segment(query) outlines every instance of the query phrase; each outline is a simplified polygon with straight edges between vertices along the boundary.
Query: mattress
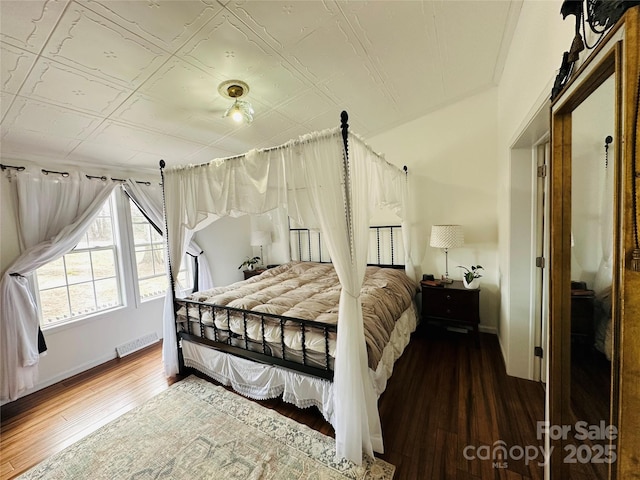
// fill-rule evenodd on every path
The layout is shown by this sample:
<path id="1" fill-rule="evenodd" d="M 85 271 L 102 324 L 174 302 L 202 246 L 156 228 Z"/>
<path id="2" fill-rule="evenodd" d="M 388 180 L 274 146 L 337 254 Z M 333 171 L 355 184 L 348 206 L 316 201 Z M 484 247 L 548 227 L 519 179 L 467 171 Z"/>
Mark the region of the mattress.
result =
<path id="1" fill-rule="evenodd" d="M 331 264 L 308 262 L 291 262 L 268 270 L 258 276 L 223 287 L 218 287 L 191 295 L 187 299 L 214 305 L 242 309 L 246 313 L 207 306 L 181 303 L 179 299 L 178 320 L 181 330 L 187 330 L 186 320 L 191 321 L 190 330 L 196 334 L 214 340 L 225 341 L 231 336 L 235 343 L 256 342 L 262 349 L 262 332 L 271 355 L 281 356 L 283 341 L 286 355 L 302 351 L 303 332 L 300 324 L 287 320 L 274 319 L 260 314 L 272 314 L 317 322 L 322 325 L 333 326 L 337 324 L 341 286 L 335 270 Z M 364 329 L 370 368 L 375 369 L 388 342 L 397 320 L 412 303 L 417 286 L 402 270 L 373 267 L 367 267 L 361 293 Z M 305 326 L 304 331 L 304 342 L 308 360 L 322 365 L 327 354 L 333 359 L 336 345 L 336 332 L 329 332 L 328 351 L 322 327 Z"/>

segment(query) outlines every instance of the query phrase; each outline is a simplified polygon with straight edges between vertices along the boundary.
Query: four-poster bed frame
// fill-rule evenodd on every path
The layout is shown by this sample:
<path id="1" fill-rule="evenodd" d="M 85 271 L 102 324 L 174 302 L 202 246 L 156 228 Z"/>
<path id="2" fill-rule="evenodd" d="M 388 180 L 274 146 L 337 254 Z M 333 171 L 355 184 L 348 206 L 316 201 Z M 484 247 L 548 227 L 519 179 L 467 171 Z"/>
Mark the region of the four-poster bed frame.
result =
<path id="1" fill-rule="evenodd" d="M 358 293 L 362 280 L 352 276 L 363 264 L 363 230 L 364 225 L 362 213 L 369 210 L 361 201 L 368 202 L 363 198 L 369 198 L 370 205 L 393 205 L 398 208 L 406 203 L 406 166 L 404 170 L 405 175 L 400 178 L 401 172 L 383 159 L 357 137 L 352 137 L 358 142 L 353 166 L 349 165 L 348 116 L 344 110 L 341 115 L 341 123 L 340 130 L 322 132 L 320 137 L 310 137 L 316 148 L 321 143 L 314 143 L 319 140 L 326 143 L 332 137 L 342 135 L 342 168 L 336 163 L 332 164 L 331 171 L 324 181 L 329 183 L 321 184 L 317 175 L 324 175 L 320 171 L 324 160 L 316 149 L 302 165 L 306 165 L 303 182 L 312 182 L 300 184 L 315 189 L 309 191 L 309 195 L 316 195 L 314 202 L 321 198 L 340 198 L 336 195 L 326 196 L 325 188 L 330 187 L 327 191 L 342 190 L 344 209 L 344 224 L 333 232 L 333 248 L 343 248 L 334 251 L 342 256 L 341 262 L 335 264 L 341 286 L 339 318 L 348 315 L 344 320 L 350 319 L 343 328 L 346 336 L 338 335 L 338 324 L 324 323 L 309 319 L 293 318 L 288 316 L 242 309 L 214 304 L 196 299 L 177 299 L 173 268 L 171 257 L 180 262 L 175 245 L 169 245 L 172 234 L 184 235 L 185 228 L 189 228 L 185 222 L 187 213 L 182 213 L 182 204 L 185 200 L 182 182 L 187 182 L 194 190 L 187 190 L 191 198 L 202 199 L 203 204 L 196 202 L 200 207 L 187 203 L 190 207 L 189 215 L 206 213 L 217 215 L 232 211 L 235 205 L 239 205 L 240 212 L 249 213 L 252 207 L 243 207 L 235 197 L 228 197 L 233 205 L 218 206 L 206 202 L 217 202 L 219 197 L 211 197 L 219 194 L 220 185 L 228 186 L 229 177 L 224 176 L 224 182 L 221 178 L 227 167 L 234 175 L 247 174 L 243 169 L 250 165 L 255 168 L 256 163 L 251 163 L 261 158 L 256 156 L 249 158 L 249 154 L 228 158 L 202 165 L 210 169 L 202 173 L 213 177 L 193 176 L 193 170 L 183 173 L 176 170 L 171 172 L 172 176 L 169 184 L 172 194 L 181 199 L 177 205 L 172 197 L 172 211 L 170 220 L 167 210 L 167 178 L 164 171 L 165 161 L 159 161 L 162 179 L 165 229 L 167 233 L 168 262 L 167 266 L 170 278 L 170 288 L 167 299 L 172 306 L 174 319 L 173 332 L 166 330 L 168 324 L 165 317 L 165 335 L 170 341 L 175 333 L 179 371 L 183 372 L 185 365 L 185 356 L 182 348 L 187 348 L 191 365 L 199 369 L 198 357 L 201 347 L 212 355 L 216 362 L 230 363 L 236 357 L 272 366 L 278 371 L 274 375 L 285 384 L 283 392 L 281 383 L 277 388 L 268 388 L 271 393 L 279 389 L 285 399 L 299 406 L 317 405 L 325 417 L 336 427 L 337 453 L 358 462 L 362 452 L 354 445 L 361 442 L 356 440 L 354 428 L 363 428 L 361 449 L 372 455 L 374 450 L 382 452 L 382 441 L 375 398 L 385 389 L 387 379 L 391 374 L 393 363 L 404 349 L 417 322 L 417 315 L 413 299 L 416 292 L 415 283 L 402 274 L 411 284 L 408 304 L 403 304 L 405 309 L 393 321 L 392 330 L 380 357 L 385 357 L 376 370 L 371 370 L 371 366 L 367 367 L 365 358 L 357 352 L 364 346 L 362 327 L 355 327 L 353 321 L 362 315 Z M 293 327 L 299 331 L 302 340 L 297 355 L 291 355 L 285 343 L 285 327 L 289 333 Z M 338 366 L 339 351 L 343 352 L 340 357 L 343 368 L 348 364 L 358 367 L 350 373 L 341 369 L 338 385 L 334 387 L 334 362 Z M 376 247 L 378 263 L 380 263 L 380 232 L 382 228 L 390 228 L 391 248 L 394 249 L 394 229 L 401 228 L 396 226 L 374 227 L 378 243 Z M 273 341 L 273 326 L 280 337 L 279 351 L 277 346 L 274 355 L 273 342 L 269 345 L 265 337 L 265 327 L 268 322 L 272 328 L 270 337 Z M 286 382 L 298 383 L 298 380 L 291 380 L 292 375 L 299 375 L 306 395 L 300 402 L 296 392 L 288 391 L 293 385 Z M 346 391 L 346 385 L 357 385 L 361 392 L 343 405 L 333 402 L 340 402 Z M 319 213 L 325 221 L 336 218 L 338 203 L 334 201 L 330 207 L 323 203 L 324 211 Z M 300 145 L 303 143 L 292 142 L 283 146 L 260 150 L 260 155 L 282 148 Z M 309 351 L 305 337 L 315 334 L 314 340 L 316 347 L 312 355 Z M 319 332 L 323 335 L 324 350 L 320 355 L 317 349 Z M 351 266 L 345 266 L 345 252 L 344 247 L 350 248 Z M 395 264 L 392 253 L 390 262 L 382 267 L 403 268 L 405 265 Z M 336 143 L 328 143 L 326 152 L 337 153 Z M 366 424 L 357 421 L 357 417 L 363 415 L 369 418 L 368 423 L 369 427 L 365 429 Z M 344 284 L 343 275 L 350 282 L 356 282 L 350 291 Z M 262 338 L 256 341 L 255 335 L 257 321 Z M 358 203 L 352 202 L 352 187 L 354 194 L 360 195 Z M 227 164 L 226 160 L 237 160 L 248 164 Z M 360 183 L 352 186 L 352 170 Z M 330 355 L 330 341 L 335 342 L 335 353 Z M 346 237 L 336 236 L 336 232 L 344 232 L 347 236 L 348 244 L 344 243 Z M 265 166 L 267 170 L 273 166 L 267 155 Z M 273 180 L 279 182 L 272 188 L 283 188 L 282 180 Z M 353 211 L 354 205 L 360 215 L 355 218 Z M 165 351 L 165 369 L 168 373 L 166 357 L 170 352 Z M 355 422 L 361 427 L 348 427 L 351 422 Z M 355 250 L 354 243 L 357 237 L 360 246 Z M 239 284 L 251 282 L 259 277 L 254 277 Z M 325 197 L 318 197 L 320 187 Z M 254 176 L 253 170 L 247 179 L 252 180 Z M 250 324 L 254 337 L 248 334 Z M 241 363 L 241 369 L 252 368 Z M 307 137 L 300 137 L 300 142 L 305 142 Z M 171 226 L 182 231 L 170 231 Z M 195 217 L 191 217 L 191 224 L 194 225 Z M 346 350 L 344 345 L 354 345 Z M 332 216 L 327 217 L 328 212 L 333 212 Z M 409 254 L 405 251 L 405 258 L 409 258 Z M 343 298 L 346 302 L 343 312 Z M 202 319 L 208 315 L 208 322 Z M 232 316 L 235 323 L 232 329 Z M 370 186 L 372 181 L 377 187 Z M 232 354 L 228 358 L 223 354 Z M 342 175 L 342 182 L 337 180 Z M 278 367 L 285 367 L 279 372 Z M 198 192 L 205 197 L 197 196 Z M 184 173 L 191 176 L 183 177 Z M 369 179 L 368 183 L 361 180 Z M 306 201 L 312 201 L 310 196 Z M 316 378 L 320 383 L 311 379 Z M 238 171 L 233 169 L 241 167 Z M 270 200 L 269 205 L 274 205 Z M 341 274 L 338 267 L 342 268 Z M 351 343 L 357 340 L 357 344 Z M 239 391 L 235 384 L 231 383 Z"/>

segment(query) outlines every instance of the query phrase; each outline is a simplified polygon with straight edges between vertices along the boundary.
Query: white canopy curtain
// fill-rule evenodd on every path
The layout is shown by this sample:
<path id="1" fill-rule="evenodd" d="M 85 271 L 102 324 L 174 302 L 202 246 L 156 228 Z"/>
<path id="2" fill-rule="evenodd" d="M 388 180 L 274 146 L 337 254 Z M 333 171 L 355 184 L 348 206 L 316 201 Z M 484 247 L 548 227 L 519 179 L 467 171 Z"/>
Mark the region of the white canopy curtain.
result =
<path id="1" fill-rule="evenodd" d="M 168 168 L 164 176 L 169 253 L 174 281 L 189 235 L 222 216 L 264 213 L 285 205 L 291 218 L 308 227 L 320 229 L 343 287 L 340 302 L 334 378 L 334 406 L 337 455 L 361 463 L 363 451 L 371 456 L 374 451 L 383 452 L 383 444 L 376 398 L 368 371 L 361 307 L 359 299 L 367 258 L 369 220 L 373 209 L 385 204 L 401 213 L 403 203 L 406 199 L 404 173 L 378 156 L 355 135 L 349 133 L 350 165 L 345 198 L 345 174 L 343 164 L 343 141 L 338 128 L 303 136 L 275 149 L 253 150 L 240 157 L 216 160 L 204 165 Z M 165 319 L 165 335 L 176 335 L 175 319 L 172 315 Z M 175 351 L 175 344 L 165 336 L 165 346 Z M 177 364 L 164 367 L 166 371 L 177 370 Z M 345 214 L 347 204 L 351 205 L 350 216 Z M 172 356 L 165 352 L 165 361 Z"/>
<path id="2" fill-rule="evenodd" d="M 153 184 L 141 183 L 129 178 L 123 185 L 124 190 L 140 209 L 147 218 L 161 233 L 165 238 L 165 227 L 163 215 L 162 192 L 159 186 Z M 186 251 L 189 255 L 193 256 L 198 264 L 198 272 L 197 283 L 199 290 L 206 290 L 214 287 L 208 261 L 203 251 L 195 241 L 191 240 Z"/>
<path id="3" fill-rule="evenodd" d="M 33 387 L 37 379 L 39 317 L 28 277 L 37 269 L 69 252 L 78 242 L 95 218 L 109 195 L 118 184 L 110 180 L 89 179 L 78 171 L 70 171 L 67 178 L 53 172 L 45 176 L 40 168 L 30 167 L 19 173 L 12 180 L 16 189 L 17 210 L 16 214 L 21 254 L 5 271 L 0 282 L 0 295 L 2 307 L 0 311 L 0 358 L 2 366 L 1 390 L 0 394 L 2 399 L 14 400 L 25 390 Z"/>

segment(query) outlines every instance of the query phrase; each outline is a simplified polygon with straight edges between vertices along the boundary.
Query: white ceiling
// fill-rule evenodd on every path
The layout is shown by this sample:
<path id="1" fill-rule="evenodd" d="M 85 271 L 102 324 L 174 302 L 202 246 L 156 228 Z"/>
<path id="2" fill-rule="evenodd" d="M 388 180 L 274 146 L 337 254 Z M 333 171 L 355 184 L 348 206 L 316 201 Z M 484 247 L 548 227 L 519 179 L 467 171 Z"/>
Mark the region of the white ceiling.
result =
<path id="1" fill-rule="evenodd" d="M 251 148 L 277 145 L 301 134 L 339 125 L 340 110 L 348 110 L 352 129 L 366 138 L 387 130 L 497 84 L 522 1 L 323 1 L 107 0 L 0 0 L 1 94 L 1 153 L 5 164 L 8 159 L 39 161 L 52 160 L 85 164 L 156 168 L 161 157 L 170 165 L 201 162 L 246 151 Z M 239 126 L 221 115 L 231 102 L 218 94 L 217 85 L 228 79 L 241 79 L 250 85 L 248 98 L 256 112 L 253 124 Z"/>

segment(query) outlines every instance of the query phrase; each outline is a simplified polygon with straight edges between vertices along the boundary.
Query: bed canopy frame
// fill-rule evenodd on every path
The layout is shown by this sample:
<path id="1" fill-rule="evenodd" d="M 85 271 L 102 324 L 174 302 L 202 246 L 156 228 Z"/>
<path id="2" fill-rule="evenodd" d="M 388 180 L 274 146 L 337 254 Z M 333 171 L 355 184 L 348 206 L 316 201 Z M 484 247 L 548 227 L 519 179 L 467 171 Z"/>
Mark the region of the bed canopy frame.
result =
<path id="1" fill-rule="evenodd" d="M 322 232 L 342 286 L 340 298 L 333 382 L 333 399 L 335 419 L 336 454 L 360 464 L 363 453 L 384 452 L 376 396 L 369 376 L 359 296 L 366 265 L 367 247 L 370 209 L 374 206 L 389 206 L 402 218 L 406 270 L 409 277 L 415 278 L 410 253 L 406 167 L 401 170 L 387 162 L 349 130 L 347 111 L 342 111 L 340 127 L 303 136 L 276 147 L 250 151 L 246 154 L 214 160 L 208 163 L 167 169 L 164 160 L 160 161 L 170 284 L 165 301 L 163 358 L 167 375 L 177 374 L 181 352 L 175 319 L 178 303 L 176 299 L 176 280 L 180 262 L 190 235 L 220 217 L 262 213 L 284 206 L 307 226 L 309 221 Z"/>

